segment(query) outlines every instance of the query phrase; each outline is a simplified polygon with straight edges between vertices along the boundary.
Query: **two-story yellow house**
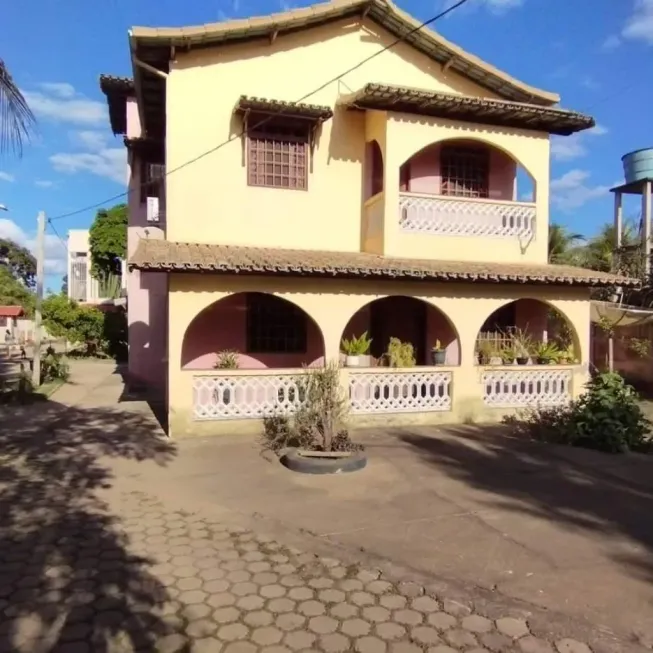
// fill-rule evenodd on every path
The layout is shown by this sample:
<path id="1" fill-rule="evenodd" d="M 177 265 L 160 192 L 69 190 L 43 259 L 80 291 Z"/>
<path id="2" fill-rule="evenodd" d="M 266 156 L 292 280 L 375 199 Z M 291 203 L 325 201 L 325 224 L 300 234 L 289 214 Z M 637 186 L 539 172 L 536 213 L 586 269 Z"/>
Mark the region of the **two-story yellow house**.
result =
<path id="1" fill-rule="evenodd" d="M 556 107 L 559 97 L 514 79 L 419 24 L 387 0 L 338 0 L 271 16 L 181 28 L 134 28 L 130 34 L 134 80 L 103 79 L 115 131 L 126 134 L 131 156 L 134 212 L 142 208 L 148 164 L 165 164 L 165 223 L 139 234 L 130 247 L 130 265 L 140 290 L 147 293 L 149 275 L 166 280 L 167 319 L 149 312 L 149 330 L 167 333 L 166 359 L 170 432 L 175 436 L 235 430 L 273 412 L 291 409 L 301 398 L 294 385 L 300 367 L 343 358 L 341 339 L 368 332 L 373 344 L 359 367 L 342 367 L 342 383 L 349 396 L 353 418 L 360 423 L 428 423 L 499 419 L 507 411 L 533 404 L 559 404 L 579 393 L 588 375 L 590 287 L 632 282 L 593 271 L 547 264 L 549 193 L 550 134 L 566 135 L 594 126 L 590 117 Z M 391 337 L 413 345 L 414 365 L 390 368 L 386 354 Z M 553 361 L 549 351 L 553 341 L 571 350 Z M 136 361 L 149 347 L 140 344 L 130 355 Z M 137 306 L 131 323 L 148 321 Z M 433 358 L 431 351 L 438 342 L 445 353 Z M 520 187 L 524 178 L 531 183 L 525 198 Z"/>

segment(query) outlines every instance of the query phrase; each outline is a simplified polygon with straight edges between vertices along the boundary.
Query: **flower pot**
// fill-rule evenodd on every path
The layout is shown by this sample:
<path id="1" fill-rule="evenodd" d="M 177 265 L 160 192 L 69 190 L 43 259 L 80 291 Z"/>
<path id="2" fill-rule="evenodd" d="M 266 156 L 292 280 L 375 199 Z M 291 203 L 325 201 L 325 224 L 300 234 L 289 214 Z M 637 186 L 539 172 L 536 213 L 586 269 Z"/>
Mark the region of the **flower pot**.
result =
<path id="1" fill-rule="evenodd" d="M 431 352 L 432 362 L 434 366 L 440 365 L 444 365 L 446 362 L 446 350 L 432 350 Z"/>
<path id="2" fill-rule="evenodd" d="M 537 357 L 536 362 L 540 365 L 546 365 L 550 363 L 551 362 L 549 358 L 543 357 Z"/>
<path id="3" fill-rule="evenodd" d="M 527 365 L 529 360 L 529 358 L 527 357 L 517 357 L 516 360 L 517 364 L 520 365 Z"/>
<path id="4" fill-rule="evenodd" d="M 346 368 L 347 367 L 359 367 L 360 365 L 360 356 L 358 355 L 347 355 L 345 361 Z"/>
<path id="5" fill-rule="evenodd" d="M 505 365 L 513 365 L 515 359 L 513 358 L 507 359 L 509 358 L 503 358 L 502 360 L 502 364 Z"/>

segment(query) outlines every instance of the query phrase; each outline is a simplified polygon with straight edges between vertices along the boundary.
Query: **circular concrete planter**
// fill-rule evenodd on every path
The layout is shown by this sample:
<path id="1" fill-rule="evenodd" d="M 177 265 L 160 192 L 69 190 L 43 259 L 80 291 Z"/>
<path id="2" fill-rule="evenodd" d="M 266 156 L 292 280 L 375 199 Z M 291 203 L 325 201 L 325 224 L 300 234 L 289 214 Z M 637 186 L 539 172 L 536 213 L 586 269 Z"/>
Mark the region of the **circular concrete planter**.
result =
<path id="1" fill-rule="evenodd" d="M 367 463 L 367 458 L 364 452 L 320 452 L 295 449 L 288 449 L 281 457 L 281 463 L 290 470 L 301 473 L 312 474 L 337 474 L 354 472 L 364 468 Z"/>

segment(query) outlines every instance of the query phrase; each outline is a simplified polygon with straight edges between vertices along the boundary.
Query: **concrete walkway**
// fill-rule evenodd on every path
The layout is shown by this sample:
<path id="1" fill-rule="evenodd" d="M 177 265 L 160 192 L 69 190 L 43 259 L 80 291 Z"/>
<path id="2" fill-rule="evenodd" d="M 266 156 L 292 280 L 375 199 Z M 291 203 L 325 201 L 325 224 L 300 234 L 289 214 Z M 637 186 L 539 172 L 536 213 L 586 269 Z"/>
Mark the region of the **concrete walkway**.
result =
<path id="1" fill-rule="evenodd" d="M 107 364 L 75 363 L 71 385 L 60 389 L 46 406 L 33 406 L 0 435 L 0 651 L 73 653 L 134 651 L 244 653 L 301 651 L 395 653 L 509 652 L 536 653 L 575 653 L 644 650 L 574 613 L 557 614 L 479 586 L 508 568 L 518 572 L 523 560 L 514 545 L 489 549 L 484 531 L 463 525 L 470 515 L 479 524 L 488 517 L 466 507 L 457 540 L 450 527 L 456 517 L 450 509 L 440 520 L 440 538 L 425 549 L 422 527 L 437 520 L 428 509 L 442 499 L 424 486 L 425 471 L 407 464 L 405 446 L 390 455 L 372 438 L 370 470 L 350 477 L 322 479 L 293 475 L 261 457 L 253 441 L 219 440 L 177 444 L 165 439 L 145 403 L 125 402 L 120 378 Z M 446 560 L 457 556 L 479 583 L 451 583 Z M 389 517 L 397 535 L 394 556 L 384 556 Z M 309 523 L 317 535 L 299 529 Z M 595 591 L 585 584 L 577 593 Z"/>

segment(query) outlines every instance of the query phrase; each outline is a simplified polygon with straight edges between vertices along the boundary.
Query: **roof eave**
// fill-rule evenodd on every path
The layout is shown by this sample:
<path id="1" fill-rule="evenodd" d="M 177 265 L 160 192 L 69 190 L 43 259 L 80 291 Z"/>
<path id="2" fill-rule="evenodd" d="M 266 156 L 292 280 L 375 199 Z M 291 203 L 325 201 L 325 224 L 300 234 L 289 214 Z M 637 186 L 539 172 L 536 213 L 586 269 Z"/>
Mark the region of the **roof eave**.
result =
<path id="1" fill-rule="evenodd" d="M 419 21 L 399 9 L 389 0 L 340 0 L 262 17 L 178 28 L 133 27 L 130 31 L 130 41 L 133 53 L 137 47 L 148 48 L 179 46 L 186 48 L 213 46 L 269 36 L 273 34 L 311 28 L 335 20 L 363 14 L 387 30 L 441 64 L 448 63 L 453 70 L 503 97 L 549 106 L 561 100 L 558 94 L 534 87 L 514 78 L 461 48 L 427 27 L 416 30 L 420 25 Z M 445 52 L 441 61 L 434 55 L 435 50 Z"/>

